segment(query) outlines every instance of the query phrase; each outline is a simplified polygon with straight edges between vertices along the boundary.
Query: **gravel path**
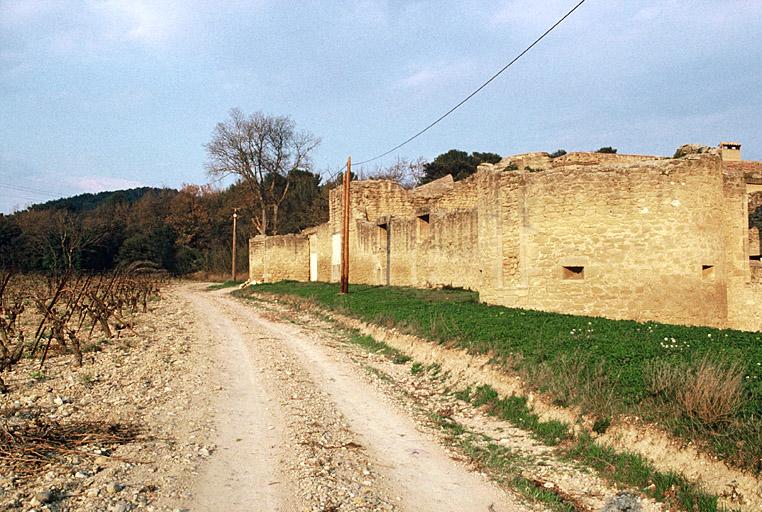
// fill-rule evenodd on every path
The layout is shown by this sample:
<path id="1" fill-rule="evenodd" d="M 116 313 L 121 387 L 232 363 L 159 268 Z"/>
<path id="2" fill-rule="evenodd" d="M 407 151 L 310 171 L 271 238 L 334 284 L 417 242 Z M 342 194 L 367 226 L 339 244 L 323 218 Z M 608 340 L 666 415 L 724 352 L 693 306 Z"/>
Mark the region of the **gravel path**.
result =
<path id="1" fill-rule="evenodd" d="M 217 409 L 218 433 L 217 450 L 197 483 L 192 510 L 329 510 L 492 511 L 501 512 L 527 510 L 526 506 L 485 479 L 453 461 L 443 448 L 419 431 L 412 419 L 396 408 L 371 385 L 349 358 L 316 335 L 307 337 L 295 327 L 266 319 L 254 309 L 223 293 L 209 293 L 185 286 L 181 292 L 197 312 L 197 329 L 204 331 L 218 347 L 218 358 L 226 362 L 220 369 L 226 392 Z"/>

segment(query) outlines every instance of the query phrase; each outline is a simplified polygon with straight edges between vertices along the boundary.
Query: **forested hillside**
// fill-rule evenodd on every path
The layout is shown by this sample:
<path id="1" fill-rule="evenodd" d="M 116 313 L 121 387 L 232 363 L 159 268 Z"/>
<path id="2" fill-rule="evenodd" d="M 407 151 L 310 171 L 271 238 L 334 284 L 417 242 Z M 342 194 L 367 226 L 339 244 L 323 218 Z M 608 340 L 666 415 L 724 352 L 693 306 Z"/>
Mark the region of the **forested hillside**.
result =
<path id="1" fill-rule="evenodd" d="M 187 185 L 179 190 L 164 188 L 143 188 L 80 195 L 35 205 L 11 215 L 0 215 L 0 266 L 21 271 L 44 271 L 69 269 L 85 271 L 101 271 L 136 260 L 150 260 L 177 275 L 200 271 L 215 273 L 229 272 L 231 262 L 233 208 L 238 208 L 238 269 L 245 270 L 247 259 L 247 239 L 255 234 L 252 221 L 252 212 L 245 188 L 238 183 L 219 190 L 209 185 Z M 279 223 L 270 231 L 282 233 L 294 232 L 326 220 L 328 189 L 319 176 L 310 172 L 298 170 L 289 175 L 290 190 L 280 207 Z"/>

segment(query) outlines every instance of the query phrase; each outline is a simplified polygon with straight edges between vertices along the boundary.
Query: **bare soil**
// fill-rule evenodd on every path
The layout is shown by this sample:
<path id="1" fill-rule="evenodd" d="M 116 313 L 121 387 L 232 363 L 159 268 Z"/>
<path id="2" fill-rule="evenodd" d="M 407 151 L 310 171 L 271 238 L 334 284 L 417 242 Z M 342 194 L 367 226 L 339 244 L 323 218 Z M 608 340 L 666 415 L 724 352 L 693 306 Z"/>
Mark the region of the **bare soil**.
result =
<path id="1" fill-rule="evenodd" d="M 44 468 L 26 474 L 10 461 L 0 459 L 0 510 L 165 511 L 502 511 L 549 510 L 547 504 L 518 494 L 500 474 L 474 463 L 430 418 L 445 415 L 486 441 L 503 446 L 523 460 L 522 475 L 544 490 L 554 492 L 577 511 L 598 510 L 621 489 L 614 488 L 588 472 L 562 460 L 554 450 L 534 441 L 528 433 L 490 417 L 451 396 L 452 383 L 431 371 L 412 375 L 410 363 L 398 364 L 347 342 L 347 337 L 335 324 L 311 313 L 273 302 L 243 301 L 231 297 L 228 290 L 209 292 L 203 284 L 173 284 L 136 328 L 136 333 L 103 343 L 100 351 L 88 353 L 83 369 L 71 370 L 64 355 L 51 359 L 40 378 L 35 361 L 25 361 L 7 376 L 12 392 L 0 398 L 0 427 L 27 424 L 37 415 L 66 426 L 95 420 L 103 425 L 133 425 L 139 432 L 132 440 L 83 443 L 77 450 L 51 457 Z M 643 510 L 663 510 L 662 505 L 642 500 Z"/>

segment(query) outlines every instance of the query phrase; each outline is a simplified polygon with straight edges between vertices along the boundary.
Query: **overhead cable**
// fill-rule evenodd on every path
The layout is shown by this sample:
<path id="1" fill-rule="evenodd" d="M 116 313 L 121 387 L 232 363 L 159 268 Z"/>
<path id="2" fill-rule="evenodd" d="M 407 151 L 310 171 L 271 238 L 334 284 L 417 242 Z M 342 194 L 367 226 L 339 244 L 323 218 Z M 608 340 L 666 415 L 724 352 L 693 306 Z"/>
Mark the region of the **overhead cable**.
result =
<path id="1" fill-rule="evenodd" d="M 586 0 L 581 0 L 576 5 L 557 21 L 520 53 L 476 89 L 446 112 L 428 125 L 404 141 L 384 152 L 372 158 L 358 162 L 354 165 L 362 165 L 380 159 L 401 148 L 420 136 L 432 128 L 455 111 L 483 89 L 521 58 L 580 7 Z"/>

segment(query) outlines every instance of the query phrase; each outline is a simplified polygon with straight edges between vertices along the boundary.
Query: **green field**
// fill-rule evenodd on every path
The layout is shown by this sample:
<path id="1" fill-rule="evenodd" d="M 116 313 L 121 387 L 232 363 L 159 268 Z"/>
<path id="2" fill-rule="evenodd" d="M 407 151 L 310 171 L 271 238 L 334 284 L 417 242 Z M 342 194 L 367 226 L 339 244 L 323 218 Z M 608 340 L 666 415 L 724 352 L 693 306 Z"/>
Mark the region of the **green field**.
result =
<path id="1" fill-rule="evenodd" d="M 762 334 L 720 329 L 612 320 L 515 309 L 478 303 L 478 293 L 461 290 L 425 290 L 409 288 L 354 285 L 345 297 L 337 293 L 337 284 L 282 282 L 248 287 L 242 294 L 263 293 L 295 296 L 362 320 L 412 333 L 439 343 L 462 347 L 473 353 L 490 355 L 496 364 L 521 375 L 530 387 L 546 393 L 559 405 L 578 405 L 605 425 L 619 414 L 633 414 L 664 425 L 679 437 L 697 442 L 730 463 L 760 474 L 762 467 Z"/>

